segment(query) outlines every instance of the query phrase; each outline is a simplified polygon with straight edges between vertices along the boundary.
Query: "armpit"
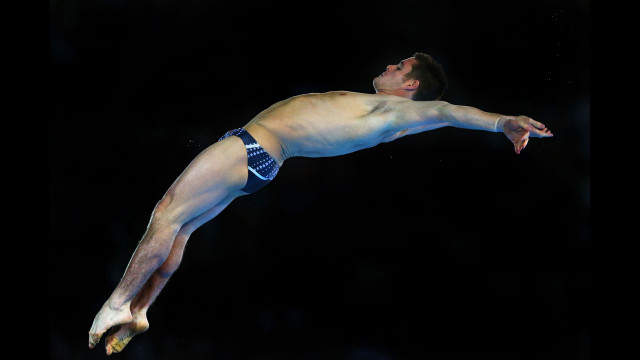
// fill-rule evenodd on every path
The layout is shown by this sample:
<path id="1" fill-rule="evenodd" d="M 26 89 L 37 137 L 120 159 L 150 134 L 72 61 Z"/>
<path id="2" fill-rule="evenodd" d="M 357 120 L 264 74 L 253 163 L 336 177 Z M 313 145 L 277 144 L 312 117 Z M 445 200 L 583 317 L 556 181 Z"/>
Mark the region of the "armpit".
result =
<path id="1" fill-rule="evenodd" d="M 369 114 L 378 113 L 387 113 L 393 111 L 395 108 L 394 104 L 392 104 L 387 101 L 380 101 L 373 107 L 369 113 Z"/>

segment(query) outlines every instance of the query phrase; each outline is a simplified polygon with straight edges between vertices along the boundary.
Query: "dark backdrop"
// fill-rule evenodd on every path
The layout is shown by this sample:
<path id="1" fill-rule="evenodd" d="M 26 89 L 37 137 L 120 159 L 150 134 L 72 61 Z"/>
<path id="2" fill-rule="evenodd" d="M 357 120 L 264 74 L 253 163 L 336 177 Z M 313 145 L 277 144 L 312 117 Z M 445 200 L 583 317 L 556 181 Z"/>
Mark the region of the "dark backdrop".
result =
<path id="1" fill-rule="evenodd" d="M 287 160 L 275 181 L 255 194 L 237 199 L 219 216 L 192 234 L 182 265 L 149 311 L 150 331 L 135 338 L 116 359 L 343 359 L 347 360 L 468 359 L 588 359 L 590 355 L 589 209 L 590 177 L 590 8 L 589 1 L 295 1 L 85 1 L 57 0 L 50 3 L 50 55 L 53 92 L 50 128 L 50 288 L 52 292 L 49 337 L 51 359 L 104 359 L 104 339 L 94 351 L 87 348 L 87 334 L 95 315 L 117 284 L 149 220 L 154 205 L 193 158 L 230 129 L 240 127 L 270 104 L 301 93 L 340 90 L 373 93 L 372 78 L 417 51 L 431 53 L 444 67 L 451 86 L 442 100 L 504 114 L 527 115 L 546 124 L 556 136 L 549 139 L 533 139 L 519 156 L 502 134 L 446 128 L 407 137 L 356 153 L 333 158 Z"/>

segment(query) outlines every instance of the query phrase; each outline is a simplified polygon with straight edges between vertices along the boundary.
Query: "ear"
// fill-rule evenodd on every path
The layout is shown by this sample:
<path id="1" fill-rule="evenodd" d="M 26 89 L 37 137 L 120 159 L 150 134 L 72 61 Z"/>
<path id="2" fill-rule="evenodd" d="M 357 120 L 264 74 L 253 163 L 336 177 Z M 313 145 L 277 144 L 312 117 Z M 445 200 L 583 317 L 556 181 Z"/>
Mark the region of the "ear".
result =
<path id="1" fill-rule="evenodd" d="M 419 80 L 412 79 L 404 82 L 403 86 L 404 90 L 408 90 L 411 91 L 416 90 L 419 85 Z"/>

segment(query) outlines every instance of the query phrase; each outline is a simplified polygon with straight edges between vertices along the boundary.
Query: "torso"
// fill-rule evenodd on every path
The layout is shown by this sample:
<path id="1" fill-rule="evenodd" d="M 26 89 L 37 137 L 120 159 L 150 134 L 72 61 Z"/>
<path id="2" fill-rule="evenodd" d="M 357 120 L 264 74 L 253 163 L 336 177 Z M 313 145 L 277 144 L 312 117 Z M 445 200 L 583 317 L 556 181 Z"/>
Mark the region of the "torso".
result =
<path id="1" fill-rule="evenodd" d="M 399 130 L 394 128 L 392 119 L 393 115 L 392 106 L 394 102 L 406 100 L 395 96 L 357 93 L 344 91 L 335 91 L 324 93 L 315 93 L 295 96 L 275 104 L 260 113 L 244 127 L 281 166 L 284 160 L 293 156 L 314 157 L 324 157 L 340 155 L 371 147 L 383 142 Z"/>

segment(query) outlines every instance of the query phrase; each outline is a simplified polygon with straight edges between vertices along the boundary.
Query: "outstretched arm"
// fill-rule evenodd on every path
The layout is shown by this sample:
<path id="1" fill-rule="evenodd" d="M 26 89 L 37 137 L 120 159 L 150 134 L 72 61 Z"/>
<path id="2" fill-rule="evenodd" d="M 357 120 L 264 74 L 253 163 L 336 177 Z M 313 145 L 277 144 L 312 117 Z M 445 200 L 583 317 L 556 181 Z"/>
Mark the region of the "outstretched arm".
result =
<path id="1" fill-rule="evenodd" d="M 553 135 L 545 125 L 526 116 L 511 116 L 487 112 L 469 106 L 455 105 L 442 101 L 400 101 L 397 106 L 395 125 L 405 129 L 400 132 L 397 137 L 448 126 L 477 130 L 482 130 L 494 132 L 503 132 L 514 145 L 515 151 L 519 154 L 526 146 L 530 137 L 549 137 Z"/>

